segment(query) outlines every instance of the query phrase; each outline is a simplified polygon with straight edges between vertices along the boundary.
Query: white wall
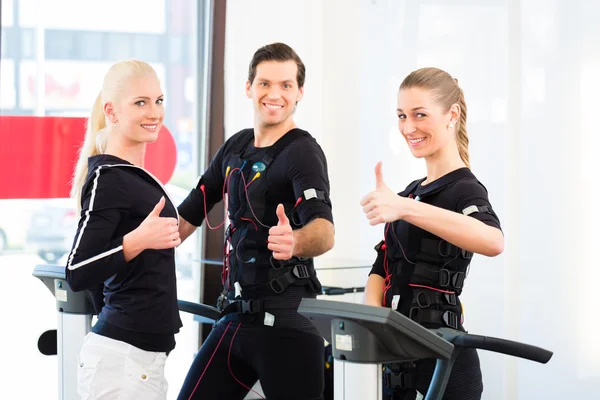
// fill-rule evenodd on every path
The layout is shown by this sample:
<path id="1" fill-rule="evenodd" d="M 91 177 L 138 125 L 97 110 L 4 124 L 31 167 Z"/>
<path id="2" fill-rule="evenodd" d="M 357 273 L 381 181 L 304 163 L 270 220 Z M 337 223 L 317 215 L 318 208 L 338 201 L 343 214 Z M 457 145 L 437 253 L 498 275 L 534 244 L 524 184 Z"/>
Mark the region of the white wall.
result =
<path id="1" fill-rule="evenodd" d="M 255 49 L 269 42 L 283 41 L 295 48 L 307 66 L 305 96 L 297 111 L 296 122 L 318 139 L 328 158 L 336 225 L 336 248 L 318 260 L 318 267 L 370 264 L 375 255 L 372 249 L 382 236 L 381 227 L 369 227 L 359 205 L 360 198 L 374 186 L 373 167 L 378 160 L 384 161 L 384 175 L 390 186 L 399 190 L 425 173 L 422 161 L 411 158 L 396 129 L 395 94 L 404 75 L 421 66 L 435 66 L 448 70 L 464 88 L 467 100 L 472 169 L 489 190 L 490 198 L 502 222 L 506 238 L 506 252 L 497 258 L 474 257 L 463 297 L 466 311 L 466 326 L 472 333 L 485 334 L 536 344 L 556 352 L 548 366 L 481 351 L 486 400 L 600 398 L 600 342 L 596 337 L 600 324 L 596 315 L 597 291 L 600 286 L 600 263 L 597 253 L 600 219 L 597 209 L 599 159 L 595 154 L 600 143 L 597 120 L 600 103 L 600 24 L 600 3 L 593 0 L 422 1 L 376 0 L 252 0 L 229 0 L 227 9 L 226 90 L 226 130 L 228 135 L 252 124 L 252 107 L 243 90 L 248 64 Z M 319 274 L 326 285 L 363 286 L 368 270 Z"/>

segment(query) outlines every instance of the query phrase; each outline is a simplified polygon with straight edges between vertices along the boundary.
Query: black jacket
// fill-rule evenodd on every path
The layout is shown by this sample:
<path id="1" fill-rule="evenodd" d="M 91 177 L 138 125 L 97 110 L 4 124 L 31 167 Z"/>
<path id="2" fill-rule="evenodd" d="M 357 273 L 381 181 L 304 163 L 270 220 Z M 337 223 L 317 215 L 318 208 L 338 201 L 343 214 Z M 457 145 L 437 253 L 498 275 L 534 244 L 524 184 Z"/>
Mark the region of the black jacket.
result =
<path id="1" fill-rule="evenodd" d="M 169 351 L 161 345 L 166 337 L 172 337 L 182 325 L 179 315 L 177 298 L 174 249 L 156 250 L 145 250 L 129 262 L 125 260 L 123 252 L 123 237 L 139 226 L 163 196 L 167 199 L 160 216 L 178 218 L 178 212 L 161 183 L 146 170 L 114 156 L 100 155 L 91 157 L 88 162 L 88 178 L 82 190 L 82 212 L 66 268 L 67 281 L 73 290 L 94 289 L 103 284 L 104 304 L 98 318 L 100 328 L 104 327 L 102 334 L 154 351 Z M 153 344 L 144 345 L 142 336 L 156 337 Z"/>

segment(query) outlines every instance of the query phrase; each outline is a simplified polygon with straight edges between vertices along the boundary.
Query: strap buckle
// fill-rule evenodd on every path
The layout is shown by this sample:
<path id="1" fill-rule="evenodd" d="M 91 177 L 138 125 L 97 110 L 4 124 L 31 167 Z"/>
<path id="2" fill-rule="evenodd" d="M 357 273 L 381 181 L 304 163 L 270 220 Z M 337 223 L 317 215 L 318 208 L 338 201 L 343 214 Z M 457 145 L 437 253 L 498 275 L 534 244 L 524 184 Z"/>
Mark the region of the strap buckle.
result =
<path id="1" fill-rule="evenodd" d="M 410 389 L 415 387 L 415 377 L 414 373 L 409 373 L 405 372 L 395 373 L 387 370 L 384 374 L 384 387 L 387 389 Z"/>
<path id="2" fill-rule="evenodd" d="M 414 307 L 410 309 L 408 316 L 410 319 L 420 324 L 425 323 L 430 323 L 440 325 L 442 323 L 451 328 L 456 329 L 458 328 L 459 320 L 459 316 L 455 313 L 449 310 L 444 312 L 437 310 L 422 310 L 418 307 Z"/>
<path id="3" fill-rule="evenodd" d="M 419 308 L 417 307 L 413 307 L 409 310 L 408 317 L 408 318 L 418 323 L 420 323 L 419 318 Z"/>
<path id="4" fill-rule="evenodd" d="M 241 313 L 244 314 L 256 314 L 261 312 L 262 305 L 260 300 L 250 299 L 248 300 L 242 300 L 241 303 Z"/>
<path id="5" fill-rule="evenodd" d="M 458 247 L 444 240 L 440 240 L 438 243 L 438 250 L 439 254 L 443 257 L 450 257 L 458 255 L 460 250 Z"/>
<path id="6" fill-rule="evenodd" d="M 291 267 L 286 267 L 285 272 L 270 280 L 269 285 L 272 291 L 278 294 L 284 291 L 288 286 L 292 284 L 296 281 L 302 279 L 311 278 L 308 267 L 306 265 L 298 263 Z"/>
<path id="7" fill-rule="evenodd" d="M 285 265 L 283 261 L 279 260 L 275 260 L 272 255 L 271 255 L 269 259 L 269 262 L 272 268 L 276 269 L 274 270 L 278 270 L 280 269 Z"/>
<path id="8" fill-rule="evenodd" d="M 282 293 L 285 289 L 285 286 L 276 278 L 274 279 L 272 279 L 269 283 L 270 286 L 273 291 L 274 292 L 278 294 Z"/>
<path id="9" fill-rule="evenodd" d="M 454 329 L 457 329 L 458 325 L 458 318 L 457 314 L 451 311 L 447 311 L 443 313 L 442 318 L 442 319 L 446 325 Z"/>
<path id="10" fill-rule="evenodd" d="M 416 297 L 416 301 L 417 305 L 421 308 L 428 308 L 431 304 L 430 300 L 426 293 L 424 291 L 420 291 L 417 295 Z M 425 303 L 421 301 L 422 297 L 426 302 L 426 304 L 423 304 Z"/>
<path id="11" fill-rule="evenodd" d="M 443 257 L 449 257 L 451 254 L 452 249 L 452 245 L 448 242 L 444 240 L 440 240 L 438 243 L 438 250 L 439 254 Z"/>
<path id="12" fill-rule="evenodd" d="M 257 314 L 263 312 L 263 301 L 254 299 L 250 299 L 248 300 L 234 300 L 230 301 L 228 305 L 221 311 L 221 317 L 231 313 L 248 314 Z"/>
<path id="13" fill-rule="evenodd" d="M 453 306 L 457 305 L 457 301 L 456 294 L 452 293 L 444 293 L 444 296 L 448 304 Z"/>
<path id="14" fill-rule="evenodd" d="M 458 289 L 462 289 L 466 275 L 464 272 L 455 272 L 452 277 L 452 284 L 454 288 Z"/>
<path id="15" fill-rule="evenodd" d="M 311 277 L 305 264 L 297 264 L 293 267 L 292 272 L 298 279 L 303 279 Z"/>
<path id="16" fill-rule="evenodd" d="M 439 272 L 439 285 L 442 287 L 447 287 L 450 285 L 451 279 L 451 275 L 449 270 L 445 269 L 440 269 Z"/>

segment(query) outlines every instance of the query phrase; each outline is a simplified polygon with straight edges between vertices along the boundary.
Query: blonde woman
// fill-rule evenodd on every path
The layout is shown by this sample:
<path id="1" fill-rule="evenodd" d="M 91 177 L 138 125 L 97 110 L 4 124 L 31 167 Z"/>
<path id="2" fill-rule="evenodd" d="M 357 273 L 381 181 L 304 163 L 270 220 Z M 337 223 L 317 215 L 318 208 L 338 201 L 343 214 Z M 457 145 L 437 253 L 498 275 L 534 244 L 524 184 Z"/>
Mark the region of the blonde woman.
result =
<path id="1" fill-rule="evenodd" d="M 403 192 L 396 194 L 384 183 L 381 164 L 376 165 L 376 189 L 363 198 L 361 205 L 371 225 L 384 223 L 384 241 L 377 245 L 378 256 L 368 279 L 365 291 L 365 304 L 390 307 L 428 328 L 448 327 L 464 331 L 462 323 L 462 308 L 459 298 L 473 253 L 495 256 L 503 252 L 504 240 L 499 221 L 489 201 L 487 191 L 470 170 L 466 124 L 467 110 L 464 94 L 457 81 L 446 72 L 435 68 L 425 68 L 413 72 L 406 77 L 400 86 L 397 111 L 400 131 L 415 158 L 425 158 L 428 176 L 411 183 Z M 470 349 L 462 352 L 456 361 L 444 396 L 445 400 L 477 400 L 481 398 L 483 386 L 477 351 Z M 435 360 L 422 360 L 415 363 L 388 366 L 392 377 L 402 377 L 400 384 L 390 384 L 386 389 L 386 399 L 412 400 L 426 394 L 435 364 Z"/>
<path id="2" fill-rule="evenodd" d="M 164 375 L 164 366 L 167 355 L 175 346 L 174 336 L 181 326 L 177 303 L 174 249 L 180 242 L 178 231 L 178 213 L 162 184 L 143 167 L 147 143 L 156 141 L 164 118 L 163 95 L 157 75 L 150 65 L 142 61 L 130 60 L 115 64 L 108 71 L 88 122 L 87 131 L 75 171 L 72 194 L 81 210 L 80 219 L 66 268 L 67 280 L 73 290 L 93 290 L 100 287 L 103 295 L 99 305 L 98 320 L 84 341 L 78 365 L 78 392 L 83 400 L 100 399 L 165 399 L 168 386 Z"/>

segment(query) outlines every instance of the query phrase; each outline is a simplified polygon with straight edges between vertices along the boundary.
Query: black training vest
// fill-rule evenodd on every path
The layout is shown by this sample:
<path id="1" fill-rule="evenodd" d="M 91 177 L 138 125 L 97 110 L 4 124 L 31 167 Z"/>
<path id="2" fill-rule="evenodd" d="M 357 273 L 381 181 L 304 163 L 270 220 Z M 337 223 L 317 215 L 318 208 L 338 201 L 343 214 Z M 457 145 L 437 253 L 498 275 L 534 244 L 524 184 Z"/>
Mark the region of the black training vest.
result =
<path id="1" fill-rule="evenodd" d="M 287 203 L 269 193 L 266 176 L 275 158 L 292 142 L 309 134 L 299 129 L 293 129 L 284 135 L 268 149 L 262 159 L 258 160 L 247 159 L 243 157 L 244 152 L 254 138 L 254 133 L 252 129 L 242 131 L 238 147 L 223 161 L 223 171 L 227 184 L 229 226 L 226 233 L 226 245 L 230 246 L 228 259 L 229 275 L 225 285 L 230 294 L 227 298 L 234 299 L 234 284 L 238 281 L 244 292 L 259 293 L 281 293 L 288 285 L 309 285 L 312 291 L 318 293 L 321 289 L 314 267 L 313 259 L 296 257 L 283 261 L 273 259 L 272 254 L 267 242 L 270 227 L 277 225 L 278 221 L 276 210 L 278 204 L 282 203 L 293 229 L 301 228 L 295 215 L 295 203 Z"/>
<path id="2" fill-rule="evenodd" d="M 401 221 L 396 221 L 385 227 L 385 241 L 378 244 L 376 249 L 381 260 L 387 260 L 388 273 L 391 274 L 391 286 L 384 299 L 386 306 L 391 307 L 419 323 L 431 328 L 446 326 L 462 330 L 462 308 L 459 298 L 471 259 L 472 253 L 459 248 L 436 236 L 414 225 Z M 398 195 L 413 198 L 418 201 L 438 193 L 456 182 L 432 182 L 417 198 L 413 194 L 425 178 L 414 182 Z M 405 230 L 401 236 L 408 238 L 408 245 L 402 248 L 396 236 L 399 229 Z M 446 293 L 421 287 L 413 287 L 408 284 L 425 286 L 452 292 Z"/>

